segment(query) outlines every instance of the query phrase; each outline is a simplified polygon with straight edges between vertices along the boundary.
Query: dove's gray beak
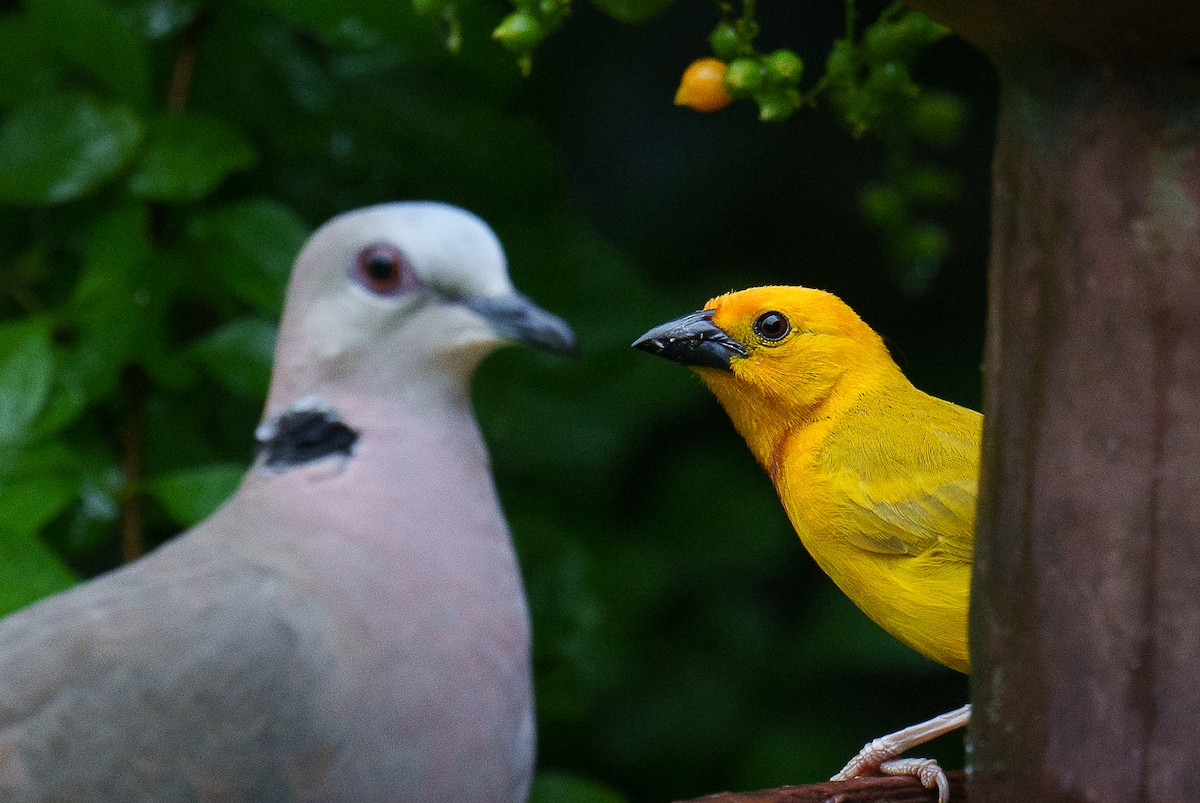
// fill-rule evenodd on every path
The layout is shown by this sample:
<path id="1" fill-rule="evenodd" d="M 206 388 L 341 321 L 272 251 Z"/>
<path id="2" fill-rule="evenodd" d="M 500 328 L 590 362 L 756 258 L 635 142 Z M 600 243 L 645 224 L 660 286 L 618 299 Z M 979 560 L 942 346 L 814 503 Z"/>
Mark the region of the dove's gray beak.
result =
<path id="1" fill-rule="evenodd" d="M 464 298 L 461 303 L 484 318 L 498 335 L 504 338 L 533 345 L 555 353 L 576 357 L 580 354 L 575 334 L 569 325 L 562 319 L 548 312 L 523 295 L 515 291 L 506 295 L 482 297 Z"/>

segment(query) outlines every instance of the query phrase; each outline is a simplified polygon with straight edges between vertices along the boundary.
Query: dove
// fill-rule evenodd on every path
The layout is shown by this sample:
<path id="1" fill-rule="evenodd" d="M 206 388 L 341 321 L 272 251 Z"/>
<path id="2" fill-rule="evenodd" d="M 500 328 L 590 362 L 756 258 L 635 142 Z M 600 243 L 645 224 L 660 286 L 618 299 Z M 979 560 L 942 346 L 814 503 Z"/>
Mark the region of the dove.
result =
<path id="1" fill-rule="evenodd" d="M 7 801 L 293 801 L 521 801 L 528 795 L 535 755 L 528 616 L 521 577 L 469 396 L 471 376 L 482 359 L 501 344 L 520 341 L 565 354 L 577 349 L 569 326 L 513 289 L 501 245 L 489 227 L 470 212 L 435 202 L 381 204 L 338 216 L 313 233 L 293 265 L 254 462 L 233 496 L 206 520 L 141 559 L 0 620 L 0 799 Z"/>

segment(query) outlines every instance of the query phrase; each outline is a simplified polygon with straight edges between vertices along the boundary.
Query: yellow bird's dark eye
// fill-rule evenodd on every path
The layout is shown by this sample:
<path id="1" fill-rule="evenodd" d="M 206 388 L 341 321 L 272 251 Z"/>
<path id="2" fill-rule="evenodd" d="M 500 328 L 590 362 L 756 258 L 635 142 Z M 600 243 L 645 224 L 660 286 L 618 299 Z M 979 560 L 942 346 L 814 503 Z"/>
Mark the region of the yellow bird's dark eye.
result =
<path id="1" fill-rule="evenodd" d="M 778 341 L 784 338 L 790 331 L 790 323 L 786 316 L 777 311 L 769 311 L 759 316 L 755 321 L 752 328 L 755 333 L 766 341 Z"/>

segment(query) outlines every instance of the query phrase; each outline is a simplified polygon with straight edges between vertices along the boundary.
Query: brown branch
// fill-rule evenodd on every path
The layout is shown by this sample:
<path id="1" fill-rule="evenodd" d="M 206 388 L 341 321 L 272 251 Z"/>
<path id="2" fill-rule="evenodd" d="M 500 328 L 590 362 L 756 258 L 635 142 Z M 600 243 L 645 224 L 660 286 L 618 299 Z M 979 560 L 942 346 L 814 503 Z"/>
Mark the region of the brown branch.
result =
<path id="1" fill-rule="evenodd" d="M 181 113 L 186 109 L 194 76 L 198 43 L 203 17 L 198 15 L 185 29 L 182 41 L 174 63 L 165 106 L 173 114 Z"/>
<path id="2" fill-rule="evenodd" d="M 121 439 L 121 461 L 125 482 L 125 491 L 120 502 L 121 557 L 124 562 L 133 561 L 145 553 L 144 497 L 139 489 L 142 477 L 145 401 L 148 379 L 144 369 L 134 363 L 125 367 L 122 376 L 122 386 L 124 406 Z M 194 76 L 197 47 L 203 17 L 197 16 L 185 29 L 179 51 L 175 60 L 165 103 L 167 110 L 173 114 L 182 113 L 186 108 Z M 149 206 L 149 224 L 151 241 L 156 247 L 160 245 L 164 224 L 165 206 L 156 203 Z"/>
<path id="3" fill-rule="evenodd" d="M 925 789 L 915 777 L 869 777 L 851 780 L 781 788 L 742 793 L 726 792 L 709 795 L 680 803 L 886 803 L 936 803 L 937 791 Z M 950 803 L 966 803 L 965 773 L 957 771 L 947 773 L 951 790 Z"/>

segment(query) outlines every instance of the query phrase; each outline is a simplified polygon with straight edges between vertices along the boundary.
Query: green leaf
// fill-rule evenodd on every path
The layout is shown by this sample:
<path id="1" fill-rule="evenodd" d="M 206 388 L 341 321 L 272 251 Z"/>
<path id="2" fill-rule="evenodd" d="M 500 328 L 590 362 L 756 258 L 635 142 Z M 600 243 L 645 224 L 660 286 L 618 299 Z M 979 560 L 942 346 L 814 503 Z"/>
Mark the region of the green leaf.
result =
<path id="1" fill-rule="evenodd" d="M 54 437 L 67 427 L 77 421 L 87 407 L 90 401 L 79 374 L 70 370 L 68 360 L 63 360 L 55 376 L 55 382 L 50 392 L 48 401 L 32 433 L 32 438 L 38 440 Z"/>
<path id="2" fill-rule="evenodd" d="M 632 24 L 644 22 L 656 16 L 670 6 L 673 0 L 592 0 L 592 4 L 605 13 L 623 23 Z"/>
<path id="3" fill-rule="evenodd" d="M 382 4 L 374 0 L 341 0 L 335 4 L 324 0 L 266 0 L 266 4 L 282 15 L 312 32 L 335 43 L 361 48 L 378 47 L 381 42 L 413 40 L 423 36 L 431 47 L 436 40 L 426 23 L 417 19 L 411 4 L 405 0 L 391 4 Z"/>
<path id="4" fill-rule="evenodd" d="M 229 323 L 213 331 L 193 346 L 193 353 L 208 372 L 235 393 L 256 400 L 264 399 L 268 390 L 277 331 L 275 324 L 258 318 L 243 318 Z"/>
<path id="5" fill-rule="evenodd" d="M 19 458 L 16 462 L 16 474 L 21 480 L 43 478 L 69 478 L 74 485 L 76 479 L 81 476 L 86 466 L 85 460 L 76 449 L 60 441 L 48 441 L 29 446 L 21 450 Z M 4 485 L 0 481 L 0 489 Z"/>
<path id="6" fill-rule="evenodd" d="M 51 204 L 65 202 L 88 194 L 114 178 L 132 158 L 142 137 L 142 124 L 129 108 L 110 105 L 82 93 L 63 93 L 35 100 L 15 109 L 0 130 L 0 152 L 5 156 L 0 162 L 0 201 L 27 204 Z"/>
<path id="7" fill-rule="evenodd" d="M 140 109 L 150 107 L 150 76 L 148 54 L 142 37 L 109 5 L 101 0 L 28 0 L 27 4 L 31 17 L 41 25 L 53 47 L 63 59 L 94 74 L 120 99 Z"/>
<path id="8" fill-rule="evenodd" d="M 116 497 L 119 491 L 124 489 L 125 476 L 109 455 L 101 456 L 96 449 L 97 454 L 89 455 L 97 460 L 88 467 L 80 485 L 78 502 L 73 508 L 63 545 L 68 555 L 81 556 L 93 553 L 111 541 L 116 531 L 120 508 Z"/>
<path id="9" fill-rule="evenodd" d="M 148 483 L 148 489 L 166 509 L 174 521 L 181 526 L 190 527 L 206 518 L 235 491 L 246 469 L 242 464 L 220 463 L 161 475 Z"/>
<path id="10" fill-rule="evenodd" d="M 194 221 L 193 233 L 205 244 L 204 254 L 210 270 L 223 277 L 230 290 L 238 297 L 253 304 L 260 310 L 274 317 L 280 314 L 285 287 L 292 263 L 308 235 L 308 229 L 290 209 L 274 202 L 260 200 L 231 204 Z"/>
<path id="11" fill-rule="evenodd" d="M 183 33 L 187 27 L 195 21 L 202 10 L 203 0 L 150 0 L 144 2 L 127 5 L 124 10 L 137 16 L 138 27 L 149 41 L 156 42 Z"/>
<path id="12" fill-rule="evenodd" d="M 54 70 L 49 49 L 40 29 L 25 16 L 10 15 L 0 19 L 0 105 L 10 107 L 49 88 L 54 80 Z"/>
<path id="13" fill-rule="evenodd" d="M 43 476 L 34 478 L 19 480 L 0 486 L 0 509 L 4 515 L 3 530 L 8 532 L 25 533 L 35 533 L 62 512 L 78 497 L 78 484 L 64 477 Z"/>
<path id="14" fill-rule="evenodd" d="M 67 566 L 34 533 L 14 531 L 0 525 L 0 616 L 22 608 L 39 599 L 71 587 L 78 580 Z"/>
<path id="15" fill-rule="evenodd" d="M 0 331 L 0 448 L 8 447 L 23 440 L 32 424 L 45 405 L 54 375 L 54 359 L 48 333 L 44 325 L 21 323 L 5 325 Z"/>
<path id="16" fill-rule="evenodd" d="M 237 131 L 218 119 L 198 114 L 157 116 L 150 121 L 147 147 L 129 180 L 129 189 L 136 195 L 152 200 L 176 202 L 197 200 L 210 193 L 230 173 L 250 167 L 257 161 L 257 155 L 248 141 Z"/>
<path id="17" fill-rule="evenodd" d="M 76 285 L 68 310 L 76 335 L 76 344 L 65 354 L 64 367 L 69 387 L 80 388 L 94 400 L 105 397 L 113 390 L 124 367 L 144 354 L 155 335 L 147 312 L 154 299 L 143 281 L 152 255 L 149 233 L 149 213 L 145 204 L 128 204 L 101 216 L 90 229 L 82 273 Z"/>

